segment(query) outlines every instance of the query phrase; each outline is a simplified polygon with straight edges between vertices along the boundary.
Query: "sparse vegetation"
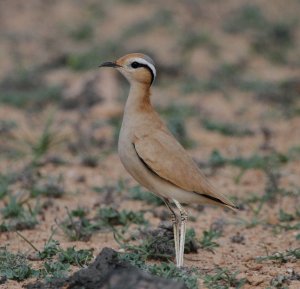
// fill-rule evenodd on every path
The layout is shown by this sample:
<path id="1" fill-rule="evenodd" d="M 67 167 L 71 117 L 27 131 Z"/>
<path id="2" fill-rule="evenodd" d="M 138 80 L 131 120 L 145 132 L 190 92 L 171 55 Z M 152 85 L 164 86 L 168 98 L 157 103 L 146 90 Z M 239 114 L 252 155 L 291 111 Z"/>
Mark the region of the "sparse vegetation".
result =
<path id="1" fill-rule="evenodd" d="M 84 241 L 88 241 L 91 237 L 92 233 L 98 228 L 96 224 L 92 223 L 86 216 L 85 212 L 81 210 L 80 211 L 76 210 L 71 211 L 70 213 L 68 209 L 66 209 L 67 211 L 67 217 L 60 225 L 60 226 L 65 234 L 68 238 L 69 240 L 73 241 L 77 241 L 79 240 Z"/>
<path id="2" fill-rule="evenodd" d="M 204 6 L 198 1 L 173 1 L 171 5 L 155 1 L 128 0 L 110 1 L 41 1 L 38 5 L 13 0 L 5 2 L 5 13 L 1 13 L 0 84 L 0 244 L 0 286 L 38 288 L 56 289 L 58 280 L 67 280 L 73 272 L 87 267 L 93 258 L 93 247 L 97 254 L 106 246 L 113 247 L 121 258 L 151 274 L 184 282 L 189 289 L 201 287 L 219 289 L 260 287 L 269 289 L 299 287 L 300 277 L 296 269 L 299 262 L 300 220 L 299 200 L 300 196 L 299 162 L 300 158 L 299 125 L 300 107 L 299 0 L 291 0 L 285 3 L 262 1 L 251 2 L 243 1 L 206 1 Z M 144 52 L 154 60 L 157 73 L 152 89 L 151 102 L 179 142 L 188 150 L 217 190 L 230 198 L 241 209 L 236 212 L 194 203 L 187 208 L 189 215 L 185 247 L 185 267 L 178 269 L 173 264 L 175 257 L 172 222 L 163 200 L 136 183 L 124 170 L 117 155 L 117 142 L 129 86 L 127 82 L 111 69 L 99 70 L 97 66 L 106 61 L 112 61 L 129 52 Z"/>
<path id="3" fill-rule="evenodd" d="M 7 176 L 3 175 L 0 174 L 0 200 L 4 198 L 8 193 L 9 187 L 9 178 L 8 180 Z"/>
<path id="4" fill-rule="evenodd" d="M 232 288 L 232 287 L 237 289 L 242 287 L 246 282 L 245 278 L 239 279 L 237 277 L 237 273 L 231 273 L 228 269 L 218 268 L 215 273 L 215 274 L 211 275 L 209 274 L 204 277 L 204 282 L 208 289 L 219 289 Z"/>
<path id="5" fill-rule="evenodd" d="M 62 176 L 57 177 L 53 177 L 49 176 L 42 184 L 33 186 L 31 190 L 31 195 L 32 197 L 43 196 L 55 198 L 59 198 L 63 196 L 65 193 L 65 189 L 64 189 Z"/>
<path id="6" fill-rule="evenodd" d="M 79 41 L 85 41 L 91 39 L 93 35 L 93 28 L 90 23 L 85 23 L 81 25 L 74 29 L 70 32 L 70 35 L 74 40 Z"/>
<path id="7" fill-rule="evenodd" d="M 51 127 L 53 122 L 52 118 L 49 118 L 45 125 L 43 130 L 40 135 L 36 141 L 36 142 L 29 144 L 32 152 L 32 164 L 34 165 L 38 165 L 38 163 L 43 156 L 57 143 L 58 139 L 57 132 L 53 131 Z"/>
<path id="8" fill-rule="evenodd" d="M 270 25 L 265 29 L 261 30 L 257 35 L 252 44 L 254 51 L 265 56 L 272 61 L 281 63 L 286 61 L 287 50 L 294 44 L 293 38 L 292 26 L 286 23 L 275 23 Z"/>
<path id="9" fill-rule="evenodd" d="M 212 36 L 208 33 L 200 33 L 198 32 L 196 33 L 192 31 L 184 35 L 184 37 L 181 41 L 181 45 L 183 50 L 183 53 L 189 53 L 190 51 L 195 49 L 199 47 L 205 47 L 212 55 L 216 55 L 219 51 L 219 47 L 211 37 Z"/>
<path id="10" fill-rule="evenodd" d="M 51 239 L 46 242 L 43 250 L 38 252 L 38 256 L 43 262 L 43 267 L 40 269 L 33 269 L 31 265 L 29 264 L 25 255 L 20 253 L 16 254 L 11 253 L 4 247 L 0 247 L 0 277 L 20 281 L 24 280 L 31 277 L 39 277 L 49 281 L 52 279 L 65 277 L 68 273 L 71 265 L 81 267 L 87 265 L 91 260 L 93 256 L 92 254 L 92 250 L 77 250 L 73 247 L 70 247 L 65 250 L 61 248 L 58 241 Z M 30 244 L 34 248 L 36 249 L 34 245 Z M 27 238 L 25 242 L 28 242 Z"/>
<path id="11" fill-rule="evenodd" d="M 143 216 L 143 212 L 135 212 L 126 210 L 118 211 L 110 207 L 100 208 L 98 216 L 99 216 L 99 222 L 100 226 L 109 227 L 119 225 L 126 226 L 130 224 L 130 223 L 139 224 L 147 224 L 147 222 L 144 218 Z"/>
<path id="12" fill-rule="evenodd" d="M 251 129 L 244 127 L 231 123 L 223 123 L 207 119 L 203 119 L 202 121 L 202 125 L 203 125 L 205 129 L 218 132 L 221 134 L 228 136 L 236 136 L 240 137 L 247 136 L 252 136 L 254 133 Z"/>
<path id="13" fill-rule="evenodd" d="M 184 147 L 189 148 L 193 147 L 195 145 L 194 141 L 189 138 L 185 125 L 186 118 L 191 116 L 195 114 L 196 113 L 194 109 L 190 107 L 186 106 L 181 107 L 177 105 L 172 105 L 162 110 L 161 109 L 161 113 L 166 119 L 168 128 Z"/>
<path id="14" fill-rule="evenodd" d="M 174 279 L 179 281 L 183 281 L 187 287 L 187 288 L 192 289 L 198 289 L 198 277 L 199 275 L 195 269 L 185 269 L 178 268 L 172 263 L 168 263 L 162 262 L 161 264 L 147 265 L 144 260 L 139 253 L 126 253 L 124 254 L 119 254 L 119 259 L 130 262 L 131 264 L 140 268 L 145 271 L 157 276 Z"/>
<path id="15" fill-rule="evenodd" d="M 16 197 L 10 196 L 9 200 L 5 207 L 1 210 L 1 214 L 4 220 L 0 225 L 0 232 L 20 230 L 32 229 L 36 226 L 38 222 L 36 216 L 37 218 L 37 213 L 36 209 L 32 209 L 29 205 L 28 209 L 25 208 L 23 203 L 19 202 Z"/>
<path id="16" fill-rule="evenodd" d="M 210 159 L 207 165 L 214 167 L 218 167 L 226 165 L 229 165 L 237 167 L 243 170 L 243 171 L 251 169 L 255 169 L 268 170 L 268 167 L 272 164 L 274 167 L 282 164 L 286 164 L 289 160 L 289 155 L 276 152 L 272 152 L 272 153 L 268 155 L 262 156 L 255 154 L 251 156 L 247 157 L 243 157 L 239 156 L 234 158 L 229 158 L 223 157 L 221 153 L 217 150 L 214 150 L 211 154 Z"/>
<path id="17" fill-rule="evenodd" d="M 291 249 L 284 252 L 277 252 L 273 254 L 270 255 L 257 257 L 256 260 L 259 262 L 270 261 L 274 261 L 279 263 L 283 263 L 292 262 L 300 259 L 300 248 L 294 248 L 296 249 Z"/>
<path id="18" fill-rule="evenodd" d="M 166 263 L 162 263 L 159 265 L 156 264 L 148 267 L 148 271 L 152 274 L 163 277 L 170 278 L 183 281 L 187 287 L 187 288 L 192 289 L 197 289 L 198 287 L 197 275 L 193 269 L 192 270 L 188 270 L 177 268 L 174 264 Z"/>
<path id="19" fill-rule="evenodd" d="M 28 278 L 32 276 L 35 272 L 28 263 L 27 259 L 26 258 L 23 254 L 19 253 L 18 254 L 14 254 L 8 251 L 5 247 L 1 247 L 0 250 L 0 278 L 5 277 L 5 278 L 14 280 L 21 281 Z"/>
<path id="20" fill-rule="evenodd" d="M 95 64 L 95 59 L 108 59 L 114 56 L 120 54 L 118 53 L 121 49 L 120 45 L 116 42 L 111 41 L 106 43 L 101 46 L 97 46 L 90 49 L 84 52 L 80 53 L 73 53 L 67 56 L 67 66 L 71 69 L 75 71 L 81 71 L 86 70 L 93 69 L 97 68 L 97 64 Z"/>
<path id="21" fill-rule="evenodd" d="M 261 10 L 260 7 L 253 4 L 249 4 L 241 6 L 239 8 L 230 15 L 224 24 L 224 28 L 226 32 L 233 33 L 242 33 L 248 30 L 259 30 L 264 29 L 267 24 L 268 24 L 266 19 Z"/>
<path id="22" fill-rule="evenodd" d="M 201 248 L 209 250 L 213 250 L 214 248 L 219 247 L 219 244 L 214 241 L 216 239 L 220 237 L 221 235 L 222 234 L 218 231 L 211 229 L 207 231 L 205 231 L 204 230 L 203 235 L 202 237 L 199 241 Z"/>
<path id="23" fill-rule="evenodd" d="M 0 83 L 1 92 L 0 99 L 0 103 L 6 104 L 22 108 L 30 107 L 38 108 L 43 106 L 48 103 L 55 102 L 59 102 L 61 99 L 61 87 L 57 86 L 45 85 L 40 77 L 40 71 L 33 71 L 21 70 L 13 75 L 4 79 Z"/>
<path id="24" fill-rule="evenodd" d="M 152 193 L 150 192 L 145 191 L 139 186 L 134 186 L 136 187 L 132 187 L 129 191 L 130 197 L 134 200 L 138 200 L 143 201 L 149 204 L 156 205 L 160 206 L 165 204 L 164 203 L 163 200 Z"/>
<path id="25" fill-rule="evenodd" d="M 79 267 L 83 267 L 91 260 L 93 256 L 92 254 L 92 250 L 80 250 L 76 251 L 74 247 L 70 247 L 65 250 L 60 250 L 58 258 L 60 262 L 70 264 L 75 265 Z"/>

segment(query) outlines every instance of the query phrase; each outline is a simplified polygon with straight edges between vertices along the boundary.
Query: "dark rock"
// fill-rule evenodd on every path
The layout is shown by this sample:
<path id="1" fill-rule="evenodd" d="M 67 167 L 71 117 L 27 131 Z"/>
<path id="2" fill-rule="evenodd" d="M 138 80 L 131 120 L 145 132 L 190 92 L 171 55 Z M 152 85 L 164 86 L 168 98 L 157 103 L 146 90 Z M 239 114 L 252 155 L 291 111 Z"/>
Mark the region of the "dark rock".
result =
<path id="1" fill-rule="evenodd" d="M 151 275 L 140 270 L 134 267 L 132 267 L 125 270 L 120 268 L 117 269 L 107 276 L 107 278 L 104 283 L 105 285 L 99 288 L 104 289 L 179 289 L 188 288 L 181 282 L 180 282 Z"/>
<path id="2" fill-rule="evenodd" d="M 140 238 L 144 240 L 147 245 L 148 258 L 152 259 L 161 260 L 165 261 L 175 256 L 175 250 L 174 241 L 173 228 L 171 222 L 162 222 L 159 227 L 154 229 L 152 228 L 148 228 L 142 231 L 141 232 Z"/>
<path id="3" fill-rule="evenodd" d="M 212 223 L 210 227 L 210 229 L 219 233 L 222 234 L 224 230 L 224 228 L 226 224 L 226 220 L 222 219 L 218 219 Z"/>
<path id="4" fill-rule="evenodd" d="M 244 244 L 245 240 L 245 237 L 238 232 L 237 234 L 231 237 L 231 242 L 233 243 Z"/>
<path id="5" fill-rule="evenodd" d="M 1 276 L 0 279 L 0 285 L 4 284 L 5 282 L 6 284 L 7 278 L 6 276 L 5 276 Z"/>
<path id="6" fill-rule="evenodd" d="M 127 262 L 119 261 L 117 252 L 109 248 L 104 248 L 93 263 L 86 268 L 82 269 L 65 279 L 58 279 L 45 284 L 39 282 L 32 284 L 25 285 L 24 287 L 28 289 L 80 289 L 187 289 L 183 282 L 172 280 L 150 275 L 150 274 L 139 269 Z"/>
<path id="7" fill-rule="evenodd" d="M 117 257 L 117 253 L 113 250 L 109 248 L 104 248 L 94 261 L 88 268 L 80 270 L 70 277 L 68 281 L 70 289 L 84 289 L 82 288 L 88 289 L 99 288 L 104 285 L 104 281 L 106 276 L 120 266 L 120 263 Z M 124 270 L 126 268 L 126 264 L 123 267 Z M 129 263 L 127 266 L 131 266 Z"/>

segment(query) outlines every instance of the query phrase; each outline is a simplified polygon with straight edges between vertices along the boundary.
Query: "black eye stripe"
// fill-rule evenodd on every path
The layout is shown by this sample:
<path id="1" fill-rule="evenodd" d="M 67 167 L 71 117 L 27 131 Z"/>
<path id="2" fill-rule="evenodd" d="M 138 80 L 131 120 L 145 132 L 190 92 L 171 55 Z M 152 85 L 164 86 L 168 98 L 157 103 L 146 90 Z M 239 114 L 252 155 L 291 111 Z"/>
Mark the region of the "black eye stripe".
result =
<path id="1" fill-rule="evenodd" d="M 135 61 L 131 63 L 131 67 L 135 69 L 142 67 L 148 70 L 151 74 L 151 85 L 154 79 L 154 73 L 150 67 L 146 64 L 137 62 L 138 61 Z"/>
<path id="2" fill-rule="evenodd" d="M 135 61 L 131 63 L 131 67 L 135 69 L 142 66 L 141 65 L 141 64 Z"/>

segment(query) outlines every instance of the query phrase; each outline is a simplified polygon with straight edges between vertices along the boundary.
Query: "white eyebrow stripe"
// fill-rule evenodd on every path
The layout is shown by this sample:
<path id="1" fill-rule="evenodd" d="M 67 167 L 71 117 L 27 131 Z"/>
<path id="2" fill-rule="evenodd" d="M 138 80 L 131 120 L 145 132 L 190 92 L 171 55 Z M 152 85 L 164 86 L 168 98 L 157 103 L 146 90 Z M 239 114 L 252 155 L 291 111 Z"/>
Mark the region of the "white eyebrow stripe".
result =
<path id="1" fill-rule="evenodd" d="M 156 70 L 153 64 L 149 63 L 149 62 L 142 58 L 134 58 L 134 61 L 147 65 L 152 71 L 155 79 L 156 76 Z"/>

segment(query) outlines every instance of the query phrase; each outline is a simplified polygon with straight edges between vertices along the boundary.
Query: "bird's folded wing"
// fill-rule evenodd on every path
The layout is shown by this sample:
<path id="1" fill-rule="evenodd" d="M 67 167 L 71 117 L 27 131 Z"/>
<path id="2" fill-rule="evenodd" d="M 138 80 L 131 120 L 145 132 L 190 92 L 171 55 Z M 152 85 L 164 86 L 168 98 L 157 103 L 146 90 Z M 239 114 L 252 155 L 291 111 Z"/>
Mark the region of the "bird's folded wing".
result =
<path id="1" fill-rule="evenodd" d="M 235 205 L 222 194 L 216 192 L 202 174 L 195 163 L 185 150 L 176 140 L 171 134 L 163 130 L 157 130 L 157 131 L 148 135 L 137 136 L 134 143 L 135 148 L 138 155 L 147 166 L 156 174 L 160 177 L 185 190 L 188 191 L 197 193 L 228 206 L 233 207 Z"/>
<path id="2" fill-rule="evenodd" d="M 195 177 L 198 173 L 198 171 L 190 157 L 187 154 L 183 148 L 174 138 L 163 131 L 157 131 L 155 133 L 137 138 L 134 144 L 136 150 L 139 156 L 145 163 L 149 167 L 159 176 L 185 190 L 192 191 L 195 189 L 195 183 L 196 179 Z"/>

